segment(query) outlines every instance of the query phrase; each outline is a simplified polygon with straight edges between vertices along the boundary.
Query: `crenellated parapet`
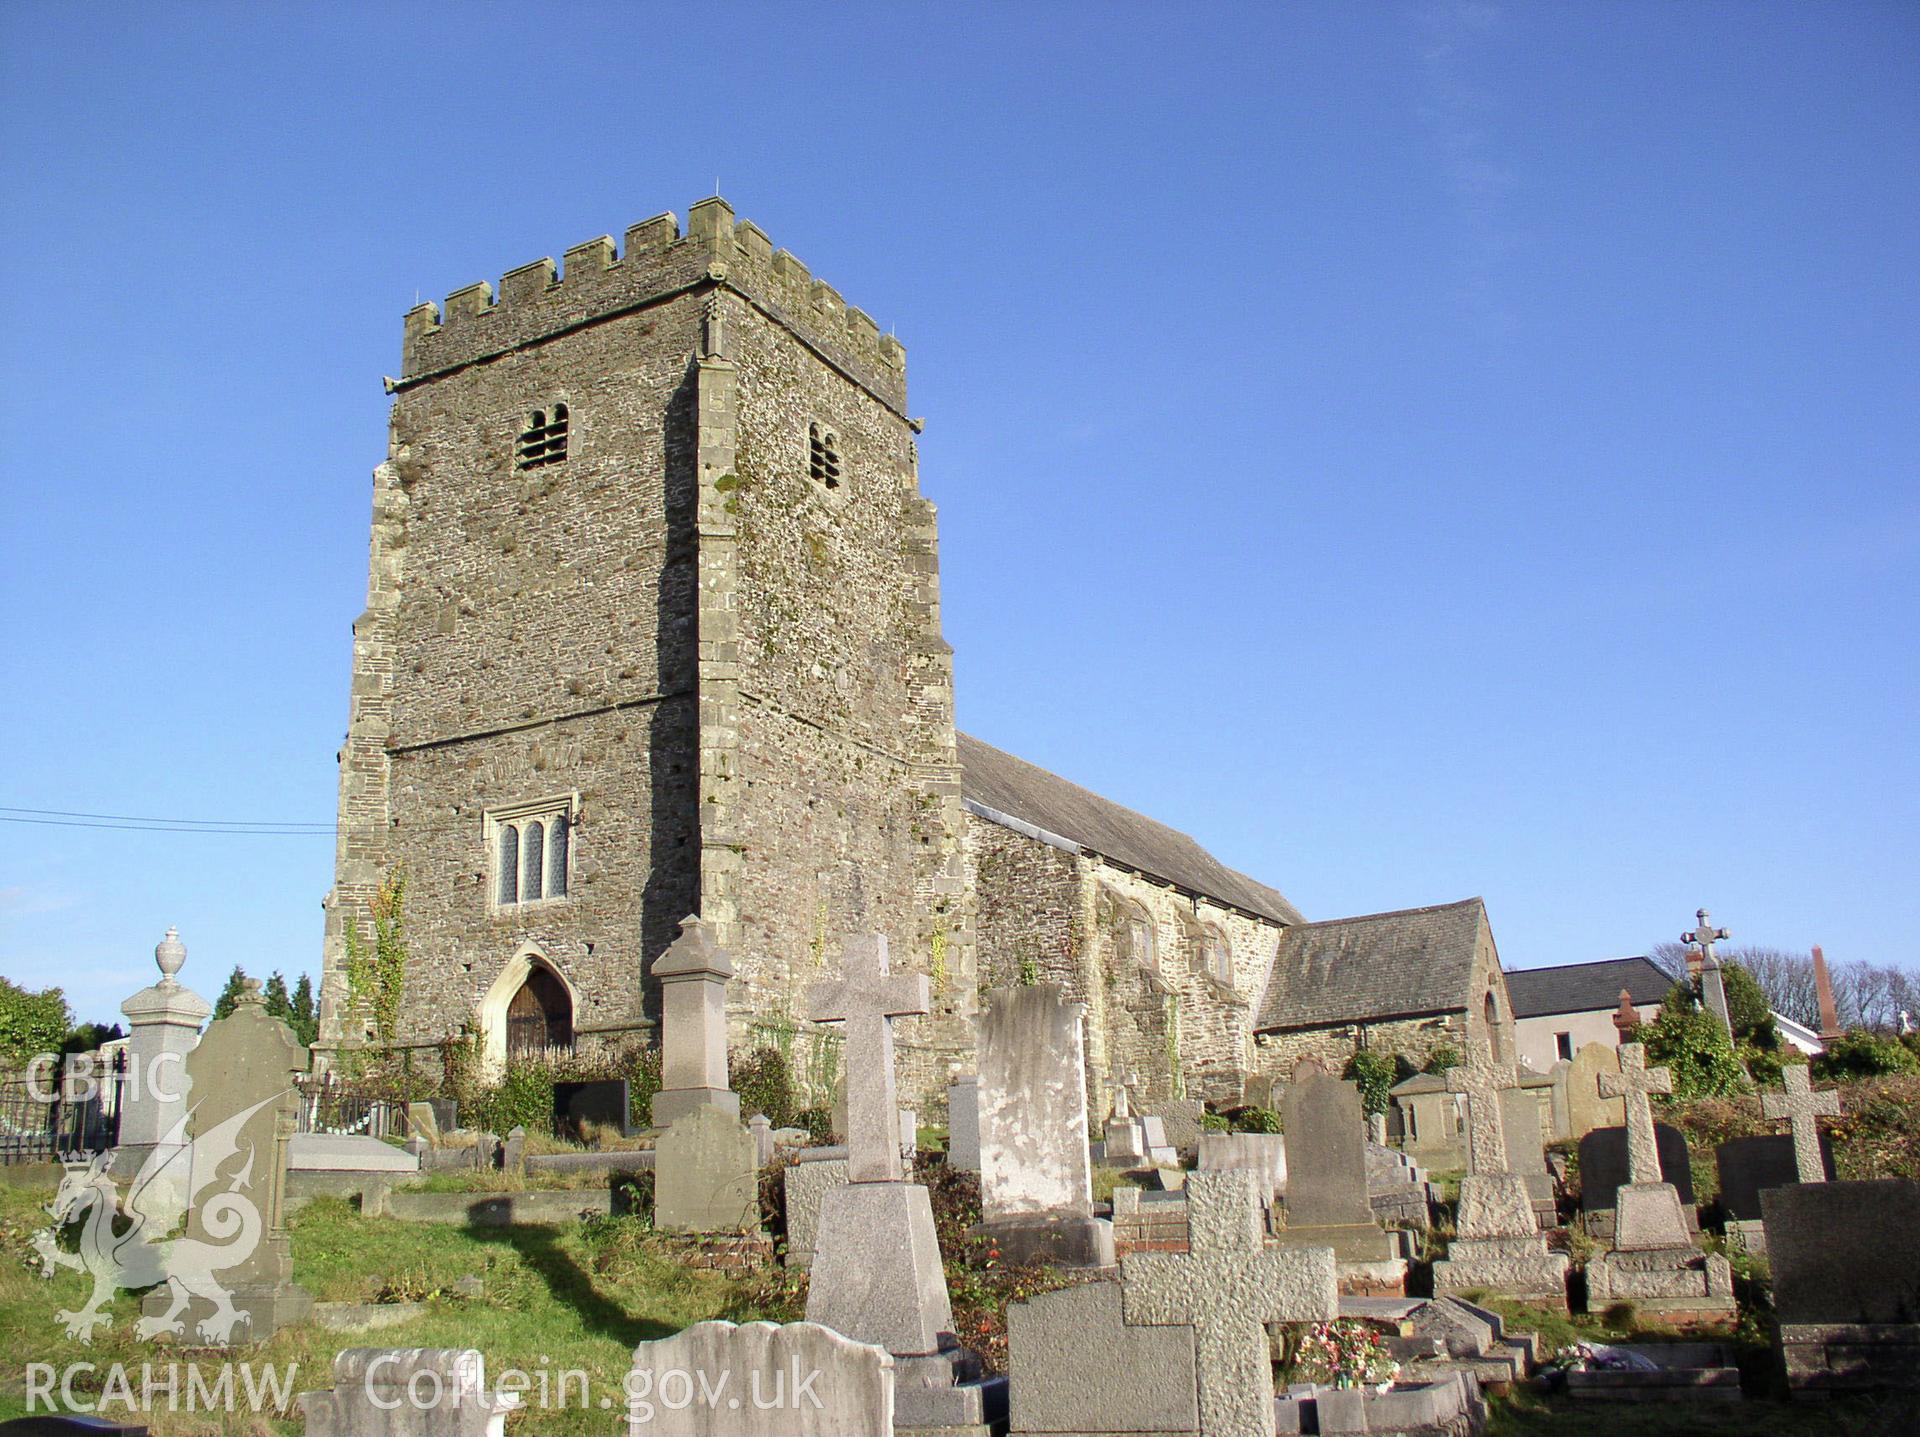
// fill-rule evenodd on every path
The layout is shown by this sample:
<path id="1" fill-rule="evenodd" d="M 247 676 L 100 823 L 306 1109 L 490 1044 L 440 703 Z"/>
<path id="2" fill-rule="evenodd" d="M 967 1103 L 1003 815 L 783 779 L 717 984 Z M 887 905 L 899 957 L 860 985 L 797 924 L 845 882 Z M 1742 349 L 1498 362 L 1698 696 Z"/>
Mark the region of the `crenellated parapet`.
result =
<path id="1" fill-rule="evenodd" d="M 684 232 L 671 212 L 631 226 L 617 251 L 612 236 L 601 236 L 566 251 L 559 265 L 547 257 L 505 273 L 498 289 L 483 281 L 449 294 L 444 309 L 428 301 L 409 310 L 404 322 L 402 387 L 536 343 L 549 337 L 701 291 L 724 287 L 738 293 L 904 416 L 906 371 L 905 347 L 785 250 L 775 250 L 768 236 L 749 220 L 736 220 L 728 202 L 714 196 L 692 205 Z"/>

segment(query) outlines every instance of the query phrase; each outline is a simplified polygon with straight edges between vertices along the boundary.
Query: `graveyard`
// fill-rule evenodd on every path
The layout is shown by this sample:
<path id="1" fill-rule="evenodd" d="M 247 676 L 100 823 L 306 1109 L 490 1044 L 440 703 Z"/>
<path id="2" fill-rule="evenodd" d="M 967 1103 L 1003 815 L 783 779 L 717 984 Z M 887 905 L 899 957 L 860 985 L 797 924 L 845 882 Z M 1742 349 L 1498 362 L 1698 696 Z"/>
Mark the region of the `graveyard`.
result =
<path id="1" fill-rule="evenodd" d="M 1920 834 L 1913 821 L 1920 259 L 1920 6 L 1899 3 L 1218 5 L 90 6 L 18 0 L 0 10 L 12 434 L 0 522 L 10 704 L 0 807 L 0 1437 L 1915 1437 L 1920 1427 Z"/>
<path id="2" fill-rule="evenodd" d="M 445 1400 L 414 1418 L 421 1431 L 611 1432 L 627 1411 L 633 1373 L 671 1360 L 744 1375 L 754 1363 L 818 1361 L 833 1400 L 819 1427 L 765 1427 L 765 1413 L 684 1431 L 974 1434 L 1389 1432 L 1810 1432 L 1852 1413 L 1866 1433 L 1920 1402 L 1920 1075 L 1816 1083 L 1804 1063 L 1727 1098 L 1679 1100 L 1633 1024 L 1551 1077 L 1593 1087 L 1589 1129 L 1575 1136 L 1552 1113 L 1581 1107 L 1479 1052 L 1439 1075 L 1462 1123 L 1463 1170 L 1439 1179 L 1388 1141 L 1353 1082 L 1305 1060 L 1259 1104 L 1197 1113 L 1138 1094 L 1131 1070 L 1114 1070 L 1110 1111 L 1091 1121 L 1079 1005 L 1048 983 L 989 992 L 977 1074 L 954 1073 L 946 1112 L 924 1117 L 900 1106 L 892 1025 L 927 1005 L 925 978 L 893 971 L 884 935 L 851 940 L 809 1007 L 844 1032 L 846 1078 L 811 1111 L 767 1055 L 730 1055 L 714 1012 L 733 973 L 709 932 L 692 920 L 661 962 L 682 986 L 657 1053 L 622 1078 L 501 1079 L 550 1103 L 543 1120 L 494 1133 L 463 1124 L 460 1108 L 511 1116 L 496 1090 L 417 1096 L 383 1117 L 384 1135 L 296 1131 L 308 1058 L 252 985 L 193 1043 L 180 1033 L 207 1005 L 179 980 L 185 949 L 171 933 L 156 952 L 162 980 L 129 1000 L 134 1052 L 173 1045 L 199 1101 L 182 1117 L 158 1094 L 128 1101 L 120 1145 L 94 1160 L 8 1164 L 0 1194 L 0 1330 L 17 1364 L 86 1365 L 70 1399 L 161 1437 L 219 1429 L 195 1412 L 132 1409 L 121 1374 L 216 1358 L 291 1374 L 258 1400 L 254 1430 L 372 1433 L 384 1373 L 432 1369 Z M 209 1284 L 179 1265 L 123 1269 L 86 1303 L 95 1241 L 85 1198 L 133 1172 L 119 1218 L 207 1246 L 223 1235 L 219 1197 L 200 1173 L 172 1188 L 151 1178 L 216 1141 L 250 1154 L 242 1183 L 263 1207 L 253 1255 Z M 0 1418 L 26 1413 L 25 1386 L 0 1389 Z"/>

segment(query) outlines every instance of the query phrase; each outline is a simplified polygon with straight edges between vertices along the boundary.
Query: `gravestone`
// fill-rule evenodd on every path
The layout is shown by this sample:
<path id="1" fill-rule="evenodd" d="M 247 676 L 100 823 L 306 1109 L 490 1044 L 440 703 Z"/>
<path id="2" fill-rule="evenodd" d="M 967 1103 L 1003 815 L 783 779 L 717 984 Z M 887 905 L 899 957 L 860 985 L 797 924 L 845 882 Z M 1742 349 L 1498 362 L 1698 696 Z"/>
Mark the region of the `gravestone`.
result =
<path id="1" fill-rule="evenodd" d="M 1729 1140 L 1716 1150 L 1720 1203 L 1730 1221 L 1757 1222 L 1762 1220 L 1760 1194 L 1764 1189 L 1795 1184 L 1801 1181 L 1795 1142 L 1790 1135 L 1762 1135 Z M 1835 1173 L 1829 1134 L 1819 1134 L 1822 1181 L 1833 1181 Z"/>
<path id="2" fill-rule="evenodd" d="M 776 1146 L 772 1121 L 763 1113 L 756 1113 L 749 1119 L 747 1126 L 753 1139 L 756 1165 L 763 1168 L 773 1161 Z"/>
<path id="3" fill-rule="evenodd" d="M 211 1342 L 264 1341 L 280 1328 L 305 1317 L 313 1305 L 309 1293 L 293 1284 L 290 1242 L 284 1223 L 287 1152 L 300 1102 L 293 1080 L 308 1069 L 308 1053 L 284 1023 L 266 1012 L 258 981 L 247 980 L 229 1016 L 211 1024 L 185 1063 L 192 1105 L 182 1124 L 192 1140 L 185 1238 L 199 1249 L 176 1245 L 174 1253 L 209 1251 L 221 1259 L 189 1271 L 176 1260 L 166 1282 L 145 1295 L 139 1336 L 192 1334 Z M 236 1207 L 253 1221 L 234 1223 Z"/>
<path id="4" fill-rule="evenodd" d="M 1203 1131 L 1204 1103 L 1196 1099 L 1170 1098 L 1156 1103 L 1144 1116 L 1161 1119 L 1165 1143 L 1183 1159 L 1197 1155 L 1199 1139 Z"/>
<path id="5" fill-rule="evenodd" d="M 701 1321 L 669 1337 L 638 1343 L 623 1387 L 630 1437 L 893 1437 L 895 1416 L 895 1364 L 882 1347 L 852 1341 L 820 1324 Z"/>
<path id="6" fill-rule="evenodd" d="M 364 1437 L 371 1433 L 404 1433 L 408 1437 L 503 1437 L 505 1417 L 522 1403 L 519 1394 L 488 1390 L 482 1354 L 474 1349 L 433 1349 L 353 1348 L 340 1351 L 332 1363 L 333 1388 L 298 1395 L 307 1437 Z"/>
<path id="7" fill-rule="evenodd" d="M 1564 1309 L 1567 1256 L 1547 1250 L 1523 1177 L 1508 1168 L 1500 1093 L 1515 1085 L 1513 1066 L 1495 1062 L 1482 1048 L 1474 1048 L 1466 1065 L 1449 1070 L 1444 1077 L 1448 1091 L 1466 1097 L 1469 1172 L 1461 1180 L 1455 1235 L 1444 1261 L 1434 1263 L 1433 1274 L 1436 1295 L 1482 1287 Z"/>
<path id="8" fill-rule="evenodd" d="M 1692 1244 L 1690 1226 L 1676 1187 L 1662 1180 L 1649 1096 L 1672 1091 L 1670 1071 L 1646 1066 L 1644 1044 L 1628 1041 L 1619 1050 L 1621 1073 L 1599 1077 L 1602 1094 L 1621 1097 L 1625 1107 L 1629 1183 L 1617 1186 L 1615 1228 L 1611 1249 L 1592 1258 L 1587 1267 L 1589 1304 L 1596 1307 L 1627 1299 L 1643 1310 L 1671 1315 L 1682 1311 L 1694 1316 L 1731 1316 L 1734 1310 L 1731 1267 L 1724 1255 L 1699 1253 Z"/>
<path id="9" fill-rule="evenodd" d="M 1287 1139 L 1280 1133 L 1209 1133 L 1201 1134 L 1198 1168 L 1207 1171 L 1245 1169 L 1256 1173 L 1264 1201 L 1269 1203 L 1287 1188 Z"/>
<path id="10" fill-rule="evenodd" d="M 715 942 L 711 927 L 694 915 L 682 920 L 680 936 L 653 962 L 652 974 L 661 986 L 662 1071 L 660 1088 L 651 1101 L 650 1124 L 662 1128 L 701 1106 L 714 1106 L 738 1117 L 739 1099 L 729 1086 L 725 998 L 727 982 L 735 975 L 728 953 Z"/>
<path id="11" fill-rule="evenodd" d="M 1140 1141 L 1144 1148 L 1146 1165 L 1158 1168 L 1179 1168 L 1180 1154 L 1169 1136 L 1165 1119 L 1158 1114 L 1147 1114 L 1138 1118 Z"/>
<path id="12" fill-rule="evenodd" d="M 1688 1226 L 1682 1214 L 1678 1188 L 1662 1179 L 1649 1096 L 1672 1093 L 1670 1070 L 1646 1067 L 1644 1044 L 1627 1042 L 1620 1047 L 1621 1073 L 1600 1076 L 1601 1096 L 1622 1098 L 1625 1106 L 1629 1182 L 1616 1188 L 1615 1249 L 1625 1251 L 1670 1248 L 1690 1245 Z"/>
<path id="13" fill-rule="evenodd" d="M 1770 1119 L 1789 1119 L 1799 1181 L 1809 1183 L 1825 1182 L 1828 1168 L 1823 1167 L 1817 1122 L 1819 1116 L 1838 1116 L 1841 1110 L 1839 1094 L 1831 1091 L 1815 1092 L 1811 1090 L 1811 1076 L 1806 1064 L 1787 1066 L 1782 1073 L 1784 1092 L 1763 1094 L 1763 1111 Z"/>
<path id="14" fill-rule="evenodd" d="M 959 1170 L 978 1172 L 981 1164 L 978 1077 L 973 1075 L 956 1076 L 950 1083 L 948 1090 L 948 1123 L 949 1133 L 948 1166 Z"/>
<path id="15" fill-rule="evenodd" d="M 1579 1167 L 1582 1190 L 1581 1206 L 1584 1213 L 1615 1210 L 1615 1190 L 1629 1181 L 1628 1140 L 1624 1127 L 1596 1128 L 1583 1137 L 1579 1146 Z M 1661 1181 L 1674 1186 L 1684 1209 L 1695 1202 L 1689 1154 L 1683 1134 L 1668 1125 L 1655 1121 L 1653 1127 Z"/>
<path id="16" fill-rule="evenodd" d="M 1291 1159 L 1286 1195 L 1286 1227 L 1278 1236 L 1283 1245 L 1330 1246 L 1341 1264 L 1385 1264 L 1395 1261 L 1391 1242 L 1375 1220 L 1368 1200 L 1365 1127 L 1362 1104 L 1356 1084 L 1336 1078 L 1310 1060 L 1296 1065 L 1284 1099 L 1285 1140 Z"/>
<path id="17" fill-rule="evenodd" d="M 1550 1123 L 1548 1134 L 1553 1141 L 1567 1141 L 1577 1137 L 1571 1130 L 1570 1082 L 1573 1065 L 1571 1059 L 1560 1059 L 1547 1070 L 1550 1086 Z"/>
<path id="18" fill-rule="evenodd" d="M 1195 1433 L 1199 1431 L 1197 1359 L 1193 1326 L 1131 1326 L 1123 1320 L 1122 1286 L 1109 1281 L 1078 1284 L 1008 1305 L 1011 1437 L 1053 1437 L 1057 1434 L 1118 1433 Z"/>
<path id="19" fill-rule="evenodd" d="M 555 1082 L 553 1130 L 559 1135 L 579 1140 L 585 1139 L 593 1127 L 609 1129 L 623 1136 L 630 1134 L 629 1113 L 629 1084 L 627 1079 Z M 654 1125 L 665 1126 L 661 1119 L 655 1116 Z"/>
<path id="20" fill-rule="evenodd" d="M 847 1184 L 847 1166 L 843 1149 L 815 1150 L 821 1154 L 832 1152 L 838 1156 L 816 1156 L 803 1150 L 799 1160 L 785 1170 L 784 1179 L 787 1237 L 786 1266 L 805 1269 L 811 1266 L 816 1245 L 821 1205 L 827 1190 Z"/>
<path id="21" fill-rule="evenodd" d="M 440 1117 L 432 1104 L 425 1101 L 415 1101 L 407 1103 L 406 1118 L 410 1139 L 418 1138 L 430 1146 L 437 1146 L 441 1137 Z"/>
<path id="22" fill-rule="evenodd" d="M 1067 1001 L 1058 984 L 1043 983 L 990 990 L 979 1024 L 982 1227 L 1012 1263 L 1043 1260 L 1078 1266 L 1103 1266 L 1112 1263 L 1111 1230 L 1093 1217 L 1084 1072 L 1083 1005 Z"/>
<path id="23" fill-rule="evenodd" d="M 1898 1391 L 1897 1403 L 1920 1405 L 1920 1183 L 1896 1179 L 1795 1184 L 1765 1189 L 1761 1195 L 1777 1322 L 1775 1339 L 1790 1388 L 1803 1395 Z"/>
<path id="24" fill-rule="evenodd" d="M 1500 1096 L 1503 1136 L 1510 1170 L 1519 1174 L 1525 1182 L 1538 1219 L 1550 1226 L 1555 1212 L 1553 1182 L 1546 1165 L 1539 1102 L 1533 1091 L 1523 1087 L 1504 1089 Z"/>
<path id="25" fill-rule="evenodd" d="M 902 1426 L 959 1426 L 979 1423 L 1004 1393 L 1004 1381 L 979 1383 L 977 1360 L 957 1344 L 948 1293 L 927 1190 L 902 1178 L 891 1019 L 928 1011 L 928 980 L 921 974 L 892 974 L 886 938 L 876 934 L 849 938 L 843 948 L 843 977 L 811 986 L 807 1011 L 814 1021 L 845 1024 L 844 1064 L 848 1077 L 848 1184 L 829 1188 L 822 1200 L 805 1316 L 855 1341 L 878 1344 L 895 1358 L 895 1420 Z"/>
<path id="26" fill-rule="evenodd" d="M 1121 1260 L 1123 1321 L 1133 1326 L 1182 1326 L 1194 1329 L 1200 1430 L 1210 1437 L 1273 1437 L 1274 1395 L 1267 1322 L 1328 1321 L 1337 1315 L 1339 1302 L 1333 1252 L 1325 1247 L 1269 1249 L 1264 1245 L 1256 1185 L 1250 1172 L 1232 1170 L 1218 1173 L 1194 1172 L 1187 1182 L 1188 1252 L 1131 1254 Z"/>
<path id="27" fill-rule="evenodd" d="M 711 1233 L 759 1230 L 756 1143 L 753 1135 L 738 1118 L 716 1105 L 702 1105 L 677 1118 L 656 1143 L 654 1225 L 664 1231 Z"/>
<path id="28" fill-rule="evenodd" d="M 128 1080 L 121 1091 L 118 1141 L 108 1171 L 124 1183 L 140 1176 L 138 1208 L 156 1229 L 171 1229 L 184 1210 L 192 1171 L 182 1124 L 191 1094 L 184 1061 L 199 1041 L 200 1027 L 212 1011 L 209 1003 L 176 980 L 188 952 L 171 926 L 154 950 L 161 981 L 130 996 L 120 1008 L 129 1021 Z"/>
<path id="29" fill-rule="evenodd" d="M 1442 1171 L 1464 1167 L 1466 1157 L 1456 1097 L 1447 1088 L 1443 1074 L 1419 1073 L 1394 1086 L 1390 1091 L 1399 1119 L 1403 1149 L 1426 1167 Z"/>
<path id="30" fill-rule="evenodd" d="M 1568 1140 L 1578 1141 L 1595 1129 L 1623 1129 L 1625 1121 L 1624 1104 L 1618 1097 L 1602 1097 L 1598 1081 L 1603 1074 L 1619 1075 L 1620 1070 L 1617 1048 L 1599 1043 L 1587 1043 L 1575 1053 L 1567 1076 Z"/>

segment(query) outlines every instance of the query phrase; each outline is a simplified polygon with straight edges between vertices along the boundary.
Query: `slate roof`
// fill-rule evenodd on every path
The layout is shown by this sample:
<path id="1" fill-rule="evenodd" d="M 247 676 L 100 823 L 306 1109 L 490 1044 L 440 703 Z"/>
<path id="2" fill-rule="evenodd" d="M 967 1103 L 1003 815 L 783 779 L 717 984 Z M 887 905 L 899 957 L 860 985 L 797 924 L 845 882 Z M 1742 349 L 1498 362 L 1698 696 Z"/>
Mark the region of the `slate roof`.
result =
<path id="1" fill-rule="evenodd" d="M 1323 1026 L 1460 1010 L 1468 1004 L 1478 935 L 1485 920 L 1484 902 L 1478 897 L 1449 904 L 1300 925 L 1283 931 L 1255 1029 L 1261 1031 Z"/>
<path id="2" fill-rule="evenodd" d="M 1118 864 L 1282 924 L 1301 924 L 1303 916 L 1281 893 L 1223 865 L 1191 837 L 963 733 L 957 735 L 964 799 L 1072 841 Z"/>
<path id="3" fill-rule="evenodd" d="M 1672 978 L 1646 957 L 1624 958 L 1509 972 L 1505 976 L 1515 1018 L 1524 1018 L 1556 1014 L 1617 1009 L 1621 990 L 1627 988 L 1635 1005 L 1660 1003 L 1674 983 Z"/>

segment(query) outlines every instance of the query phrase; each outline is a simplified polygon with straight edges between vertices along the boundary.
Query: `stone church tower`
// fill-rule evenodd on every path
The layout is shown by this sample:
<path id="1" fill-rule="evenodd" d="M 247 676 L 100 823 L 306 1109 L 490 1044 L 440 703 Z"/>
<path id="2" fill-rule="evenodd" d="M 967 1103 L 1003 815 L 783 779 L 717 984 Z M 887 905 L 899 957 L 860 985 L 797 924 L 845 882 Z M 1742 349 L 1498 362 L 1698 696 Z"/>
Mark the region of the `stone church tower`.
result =
<path id="1" fill-rule="evenodd" d="M 807 1066 L 806 985 L 835 971 L 848 933 L 886 932 L 896 967 L 929 974 L 937 1012 L 901 1026 L 902 1083 L 911 1094 L 937 1090 L 949 1056 L 968 1051 L 977 983 L 949 649 L 941 634 L 934 507 L 920 496 L 901 345 L 718 198 L 632 227 L 619 251 L 607 237 L 522 268 L 408 314 L 385 463 L 376 470 L 368 606 L 355 625 L 350 728 L 340 758 L 339 853 L 326 919 L 322 1043 L 355 1039 L 346 978 L 346 923 L 368 932 L 368 901 L 397 864 L 405 870 L 408 966 L 394 1030 L 422 1046 L 474 1026 L 490 1059 L 564 1040 L 590 1046 L 644 1034 L 658 999 L 648 969 L 690 913 L 703 916 L 735 959 L 729 1020 L 735 1045 L 771 1041 Z"/>

